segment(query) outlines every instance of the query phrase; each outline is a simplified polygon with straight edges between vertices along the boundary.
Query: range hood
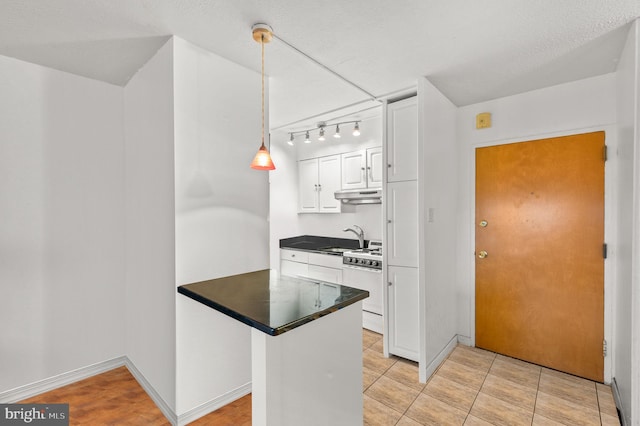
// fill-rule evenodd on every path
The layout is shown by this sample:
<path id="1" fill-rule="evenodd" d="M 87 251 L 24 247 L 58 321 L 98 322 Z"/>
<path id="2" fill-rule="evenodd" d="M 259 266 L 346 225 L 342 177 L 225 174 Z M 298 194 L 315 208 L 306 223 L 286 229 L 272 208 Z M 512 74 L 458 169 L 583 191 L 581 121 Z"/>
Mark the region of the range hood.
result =
<path id="1" fill-rule="evenodd" d="M 334 193 L 336 199 L 340 200 L 344 204 L 381 204 L 382 194 L 382 189 L 363 189 L 341 190 Z"/>

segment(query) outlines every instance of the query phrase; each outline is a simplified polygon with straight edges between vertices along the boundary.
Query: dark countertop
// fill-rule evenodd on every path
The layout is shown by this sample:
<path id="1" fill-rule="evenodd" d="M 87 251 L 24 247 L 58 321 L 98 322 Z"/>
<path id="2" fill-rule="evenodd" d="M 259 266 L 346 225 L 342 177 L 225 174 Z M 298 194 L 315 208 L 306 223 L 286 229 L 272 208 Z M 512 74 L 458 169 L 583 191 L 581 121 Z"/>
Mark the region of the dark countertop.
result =
<path id="1" fill-rule="evenodd" d="M 280 240 L 280 248 L 317 252 L 341 256 L 343 251 L 351 250 L 359 248 L 359 241 L 355 239 L 338 238 L 306 235 L 294 237 Z M 369 241 L 365 240 L 365 248 L 367 245 Z M 336 249 L 345 249 L 343 250 L 334 250 Z"/>
<path id="2" fill-rule="evenodd" d="M 369 297 L 369 292 L 337 284 L 327 283 L 321 281 L 299 278 L 274 276 L 269 269 L 179 286 L 178 292 L 261 331 L 272 336 L 276 336 Z"/>

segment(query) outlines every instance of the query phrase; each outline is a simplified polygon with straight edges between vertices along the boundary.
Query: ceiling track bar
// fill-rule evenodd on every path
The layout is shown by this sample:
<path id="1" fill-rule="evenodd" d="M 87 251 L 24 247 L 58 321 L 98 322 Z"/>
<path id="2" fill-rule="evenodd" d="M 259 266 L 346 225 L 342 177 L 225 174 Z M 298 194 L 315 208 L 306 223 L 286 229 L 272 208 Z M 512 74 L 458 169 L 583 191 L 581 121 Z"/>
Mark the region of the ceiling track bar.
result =
<path id="1" fill-rule="evenodd" d="M 272 128 L 270 128 L 271 131 L 275 131 L 290 127 L 297 124 L 315 119 L 352 107 L 371 101 L 368 99 L 366 100 L 360 101 L 344 106 L 307 117 Z M 416 94 L 416 86 L 410 86 L 405 88 L 393 91 L 376 97 L 375 100 L 381 102 L 385 99 L 396 99 L 396 97 L 409 97 Z M 340 119 L 364 112 L 372 109 L 379 108 L 379 104 L 375 106 L 369 107 L 360 110 L 340 115 L 324 121 L 332 121 Z"/>
<path id="2" fill-rule="evenodd" d="M 372 100 L 380 102 L 380 101 L 376 96 L 364 89 L 358 85 L 347 79 L 333 70 L 294 46 L 281 38 L 277 34 L 273 33 L 273 37 L 280 41 L 291 49 L 295 51 L 306 58 L 322 68 L 358 90 L 366 94 Z"/>
<path id="3" fill-rule="evenodd" d="M 290 127 L 297 124 L 305 122 L 325 116 L 329 114 L 338 112 L 370 101 L 369 99 L 357 102 L 328 111 L 322 112 L 322 113 L 300 119 L 293 122 L 287 123 L 270 129 L 271 131 L 275 131 Z M 331 121 L 354 115 L 360 113 L 376 108 L 380 108 L 379 104 L 371 107 L 341 115 L 324 121 Z"/>

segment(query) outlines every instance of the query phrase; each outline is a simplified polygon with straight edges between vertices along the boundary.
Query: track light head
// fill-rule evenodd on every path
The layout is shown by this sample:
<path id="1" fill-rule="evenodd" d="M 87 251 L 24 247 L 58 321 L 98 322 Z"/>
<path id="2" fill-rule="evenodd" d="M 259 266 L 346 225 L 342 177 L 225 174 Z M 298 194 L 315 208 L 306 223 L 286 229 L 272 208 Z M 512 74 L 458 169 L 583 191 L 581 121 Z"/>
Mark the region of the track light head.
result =
<path id="1" fill-rule="evenodd" d="M 333 138 L 339 138 L 341 137 L 340 132 L 340 130 L 339 125 L 336 125 L 336 130 L 333 136 L 335 137 Z"/>
<path id="2" fill-rule="evenodd" d="M 294 144 L 294 137 L 293 133 L 290 133 L 290 138 L 288 142 L 287 141 L 288 145 L 293 146 Z"/>
<path id="3" fill-rule="evenodd" d="M 354 126 L 353 132 L 353 136 L 358 136 L 362 133 L 360 133 L 359 124 L 357 121 Z"/>
<path id="4" fill-rule="evenodd" d="M 305 135 L 305 141 L 303 142 L 308 143 L 310 143 L 311 142 L 309 132 L 308 130 Z"/>
<path id="5" fill-rule="evenodd" d="M 321 141 L 325 141 L 325 138 L 324 133 L 325 135 L 324 127 L 320 127 L 319 131 L 319 135 L 318 140 Z"/>

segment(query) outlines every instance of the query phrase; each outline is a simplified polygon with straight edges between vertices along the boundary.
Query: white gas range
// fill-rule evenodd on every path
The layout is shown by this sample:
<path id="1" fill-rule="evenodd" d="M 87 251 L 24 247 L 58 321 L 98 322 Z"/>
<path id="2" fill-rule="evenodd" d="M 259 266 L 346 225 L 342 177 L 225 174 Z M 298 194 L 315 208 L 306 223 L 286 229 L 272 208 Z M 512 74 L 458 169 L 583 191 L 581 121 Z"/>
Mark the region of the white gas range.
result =
<path id="1" fill-rule="evenodd" d="M 373 240 L 369 242 L 368 248 L 349 251 L 343 253 L 343 284 L 352 287 L 369 291 L 370 297 L 363 300 L 363 327 L 382 334 L 383 330 L 383 299 L 382 294 L 383 290 L 382 267 L 383 263 L 382 258 L 382 242 Z"/>
<path id="2" fill-rule="evenodd" d="M 346 265 L 361 268 L 377 270 L 382 270 L 382 242 L 380 241 L 373 240 L 369 242 L 368 248 L 359 249 L 348 251 L 343 253 L 343 265 Z"/>

